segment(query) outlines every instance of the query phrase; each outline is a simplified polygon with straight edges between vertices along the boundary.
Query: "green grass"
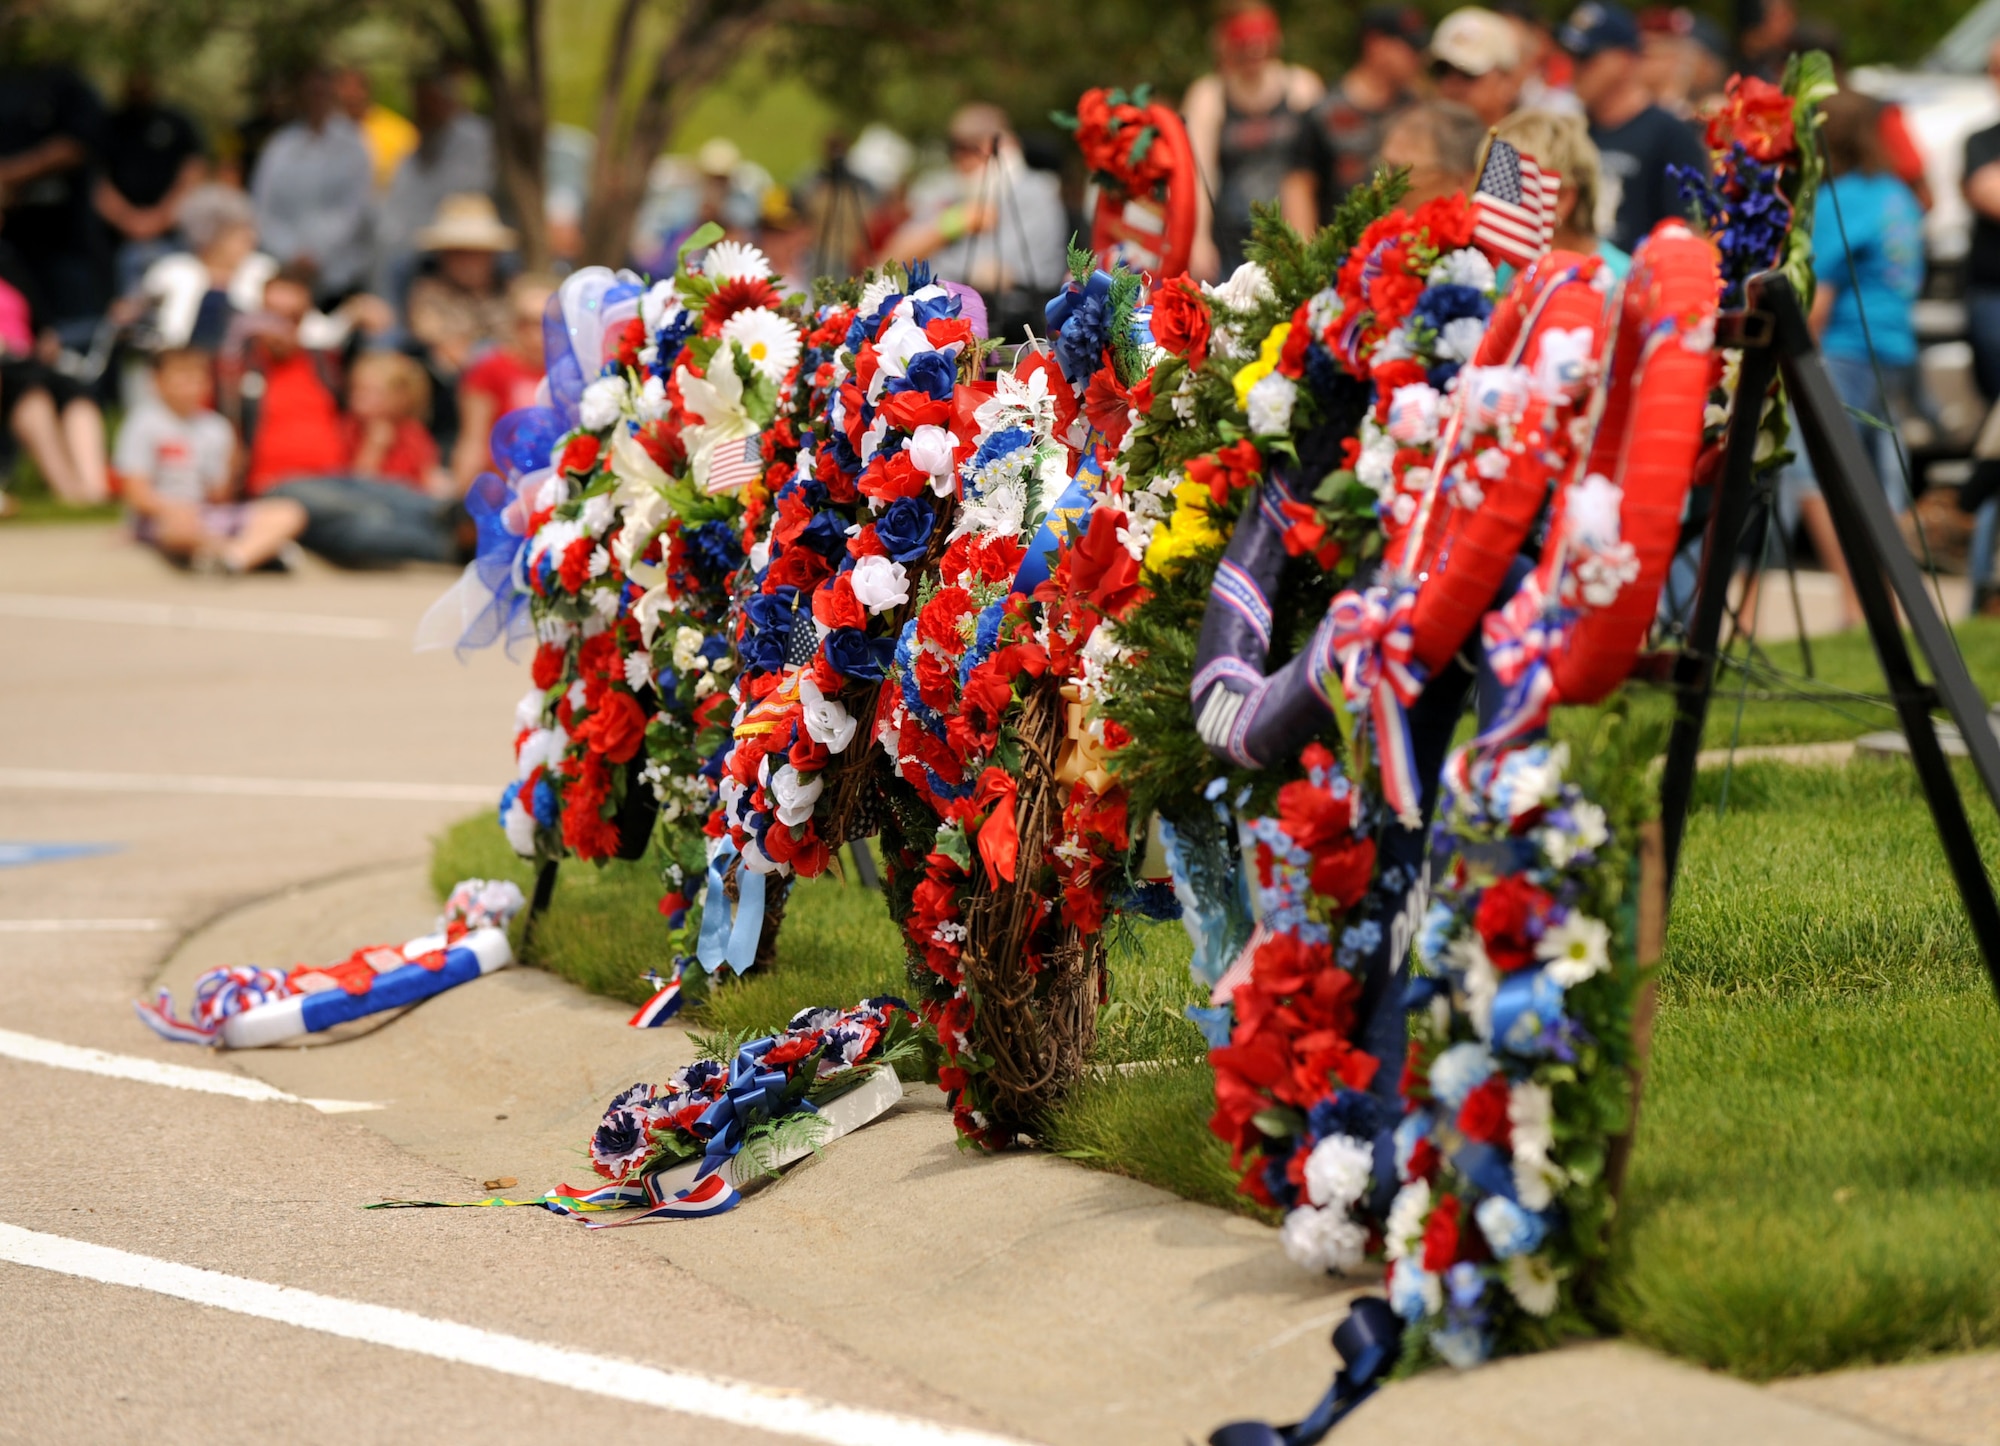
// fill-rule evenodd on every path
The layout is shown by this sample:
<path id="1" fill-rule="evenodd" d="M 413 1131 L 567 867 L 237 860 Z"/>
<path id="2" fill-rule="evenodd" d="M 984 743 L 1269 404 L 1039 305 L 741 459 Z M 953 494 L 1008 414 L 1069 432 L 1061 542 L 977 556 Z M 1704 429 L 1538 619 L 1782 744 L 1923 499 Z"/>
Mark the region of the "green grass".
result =
<path id="1" fill-rule="evenodd" d="M 864 997 L 905 994 L 902 942 L 877 893 L 831 875 L 797 885 L 787 911 L 775 968 L 719 982 L 698 1011 L 698 1027 L 707 1032 L 759 1035 L 775 1031 L 806 1005 L 851 1006 Z M 547 913 L 538 923 L 526 959 L 590 990 L 636 1004 L 651 996 L 642 976 L 647 969 L 667 970 L 666 933 L 656 907 L 662 891 L 659 865 L 651 859 L 598 865 L 565 861 Z M 480 814 L 452 826 L 437 841 L 431 868 L 432 886 L 441 897 L 462 877 L 510 878 L 531 891 L 534 871 L 512 853 L 491 814 Z"/>

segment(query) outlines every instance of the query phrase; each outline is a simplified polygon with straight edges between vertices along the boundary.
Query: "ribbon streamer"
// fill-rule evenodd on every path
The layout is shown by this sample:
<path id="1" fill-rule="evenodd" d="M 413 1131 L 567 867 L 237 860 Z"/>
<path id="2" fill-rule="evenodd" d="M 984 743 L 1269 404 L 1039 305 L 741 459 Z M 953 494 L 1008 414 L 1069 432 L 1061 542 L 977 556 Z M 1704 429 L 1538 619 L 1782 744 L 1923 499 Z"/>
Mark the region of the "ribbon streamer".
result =
<path id="1" fill-rule="evenodd" d="M 1326 675 L 1338 672 L 1344 697 L 1351 703 L 1365 698 L 1375 740 L 1384 798 L 1405 828 L 1421 826 L 1420 792 L 1415 776 L 1412 739 L 1405 710 L 1420 694 L 1425 680 L 1414 659 L 1414 637 L 1411 626 L 1416 600 L 1415 588 L 1376 585 L 1361 591 L 1347 590 L 1335 598 L 1313 646 L 1320 660 L 1318 687 L 1331 705 Z"/>
<path id="2" fill-rule="evenodd" d="M 728 864 L 740 856 L 735 844 L 727 838 L 718 841 L 709 861 L 703 915 L 695 957 L 712 976 L 726 963 L 738 976 L 753 966 L 766 912 L 766 876 L 739 865 L 737 872 L 738 897 L 733 918 L 727 892 Z"/>
<path id="3" fill-rule="evenodd" d="M 1347 1317 L 1333 1330 L 1332 1343 L 1343 1364 L 1327 1393 L 1305 1418 L 1289 1426 L 1277 1427 L 1261 1422 L 1237 1422 L 1221 1427 L 1209 1436 L 1209 1446 L 1313 1446 L 1375 1391 L 1399 1357 L 1403 1324 L 1386 1302 L 1376 1296 L 1355 1300 Z"/>

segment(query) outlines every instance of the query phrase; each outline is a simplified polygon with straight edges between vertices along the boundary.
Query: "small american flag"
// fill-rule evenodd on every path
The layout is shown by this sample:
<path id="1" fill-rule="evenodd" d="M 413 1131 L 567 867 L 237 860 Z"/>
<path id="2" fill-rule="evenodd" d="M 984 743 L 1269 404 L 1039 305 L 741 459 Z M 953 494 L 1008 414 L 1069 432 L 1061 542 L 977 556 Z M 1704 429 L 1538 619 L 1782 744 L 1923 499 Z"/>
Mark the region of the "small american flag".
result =
<path id="1" fill-rule="evenodd" d="M 761 433 L 753 431 L 746 439 L 717 442 L 709 461 L 706 489 L 711 495 L 733 492 L 758 479 L 763 474 L 764 464 L 761 449 Z"/>
<path id="2" fill-rule="evenodd" d="M 1490 142 L 1473 199 L 1475 214 L 1474 243 L 1493 260 L 1524 267 L 1551 246 L 1555 220 L 1555 205 L 1561 178 L 1542 172 L 1535 160 L 1496 136 Z"/>

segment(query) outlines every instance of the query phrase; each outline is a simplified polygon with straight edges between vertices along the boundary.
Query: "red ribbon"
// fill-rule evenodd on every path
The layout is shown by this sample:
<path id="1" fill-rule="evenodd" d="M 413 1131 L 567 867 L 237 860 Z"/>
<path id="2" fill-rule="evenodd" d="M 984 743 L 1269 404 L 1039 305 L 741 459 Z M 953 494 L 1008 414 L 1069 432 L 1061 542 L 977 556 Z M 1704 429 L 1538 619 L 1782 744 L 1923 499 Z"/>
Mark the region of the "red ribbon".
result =
<path id="1" fill-rule="evenodd" d="M 975 809 L 991 804 L 993 809 L 978 832 L 978 850 L 985 867 L 990 888 L 997 889 L 1001 879 L 1011 882 L 1016 880 L 1019 844 L 1016 819 L 1017 782 L 1001 768 L 990 765 L 982 774 L 974 800 Z"/>

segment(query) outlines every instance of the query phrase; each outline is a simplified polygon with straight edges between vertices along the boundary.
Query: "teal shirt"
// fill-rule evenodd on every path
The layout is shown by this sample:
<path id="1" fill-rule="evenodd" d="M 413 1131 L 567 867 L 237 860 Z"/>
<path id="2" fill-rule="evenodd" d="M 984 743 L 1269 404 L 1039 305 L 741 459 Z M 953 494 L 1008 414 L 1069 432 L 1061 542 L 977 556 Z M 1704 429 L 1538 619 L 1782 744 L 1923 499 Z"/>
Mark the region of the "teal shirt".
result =
<path id="1" fill-rule="evenodd" d="M 1921 208 L 1905 183 L 1895 176 L 1848 173 L 1825 184 L 1816 202 L 1813 235 L 1813 267 L 1817 284 L 1835 295 L 1831 317 L 1820 344 L 1826 355 L 1869 360 L 1872 339 L 1874 358 L 1887 365 L 1912 365 L 1918 357 L 1911 309 L 1922 285 L 1924 260 Z"/>

